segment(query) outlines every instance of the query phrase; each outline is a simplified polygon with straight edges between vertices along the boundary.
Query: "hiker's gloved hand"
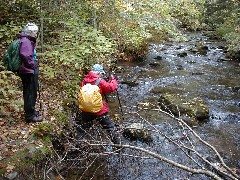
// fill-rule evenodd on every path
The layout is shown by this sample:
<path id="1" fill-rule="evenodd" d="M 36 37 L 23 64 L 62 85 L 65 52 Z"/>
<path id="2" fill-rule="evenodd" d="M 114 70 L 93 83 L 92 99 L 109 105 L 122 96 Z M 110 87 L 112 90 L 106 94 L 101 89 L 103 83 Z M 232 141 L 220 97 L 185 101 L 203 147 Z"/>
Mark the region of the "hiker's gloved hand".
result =
<path id="1" fill-rule="evenodd" d="M 110 78 L 115 78 L 116 80 L 115 73 L 113 70 L 110 75 Z"/>
<path id="2" fill-rule="evenodd" d="M 110 78 L 114 78 L 117 79 L 114 72 L 113 71 L 110 75 Z"/>

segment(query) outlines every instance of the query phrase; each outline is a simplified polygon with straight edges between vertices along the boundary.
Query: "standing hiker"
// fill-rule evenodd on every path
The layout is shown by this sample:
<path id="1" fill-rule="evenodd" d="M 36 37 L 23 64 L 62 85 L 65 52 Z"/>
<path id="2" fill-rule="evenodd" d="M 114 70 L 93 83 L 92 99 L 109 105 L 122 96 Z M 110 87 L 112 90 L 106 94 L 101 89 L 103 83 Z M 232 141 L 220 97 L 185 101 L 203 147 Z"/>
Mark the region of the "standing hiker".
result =
<path id="1" fill-rule="evenodd" d="M 85 130 L 90 128 L 92 126 L 93 120 L 97 120 L 101 125 L 103 129 L 105 129 L 112 142 L 115 144 L 119 144 L 121 143 L 120 139 L 120 135 L 118 131 L 117 126 L 110 118 L 108 114 L 109 110 L 108 106 L 103 97 L 104 95 L 112 92 L 116 90 L 118 85 L 118 83 L 114 76 L 111 76 L 108 82 L 100 77 L 105 74 L 105 72 L 102 65 L 96 64 L 95 64 L 92 68 L 92 69 L 85 77 L 82 82 L 80 86 L 81 87 L 89 83 L 93 85 L 95 84 L 99 87 L 102 100 L 102 106 L 98 112 L 93 113 L 88 111 L 88 112 L 85 111 L 79 106 L 82 111 L 82 119 L 78 119 L 80 127 L 78 128 L 77 129 L 77 139 L 81 139 L 84 135 L 85 134 Z"/>
<path id="2" fill-rule="evenodd" d="M 42 118 L 38 116 L 39 112 L 35 110 L 35 106 L 37 97 L 38 83 L 38 63 L 34 56 L 34 52 L 38 35 L 38 26 L 33 23 L 28 23 L 23 29 L 23 30 L 19 37 L 20 39 L 20 49 L 19 51 L 22 62 L 22 63 L 19 69 L 19 76 L 21 77 L 23 88 L 24 109 L 25 113 L 25 120 L 27 123 L 34 122 L 41 122 Z"/>

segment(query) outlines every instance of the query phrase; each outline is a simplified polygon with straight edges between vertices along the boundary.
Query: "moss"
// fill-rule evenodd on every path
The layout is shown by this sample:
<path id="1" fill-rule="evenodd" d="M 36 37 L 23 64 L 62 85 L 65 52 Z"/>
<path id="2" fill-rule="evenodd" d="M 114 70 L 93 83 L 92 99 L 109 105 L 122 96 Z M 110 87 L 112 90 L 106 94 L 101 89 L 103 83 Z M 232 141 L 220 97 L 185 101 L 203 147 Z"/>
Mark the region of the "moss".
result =
<path id="1" fill-rule="evenodd" d="M 0 169 L 0 175 L 6 174 L 8 165 L 10 165 L 14 166 L 14 171 L 21 172 L 23 171 L 23 169 L 29 168 L 31 167 L 38 162 L 45 159 L 44 158 L 48 155 L 51 154 L 51 151 L 49 147 L 51 144 L 50 138 L 46 138 L 42 140 L 44 141 L 38 141 L 39 144 L 37 146 L 37 143 L 33 144 L 29 144 L 25 149 L 15 152 L 12 156 L 1 161 L 0 162 L 1 165 L 3 165 L 3 168 Z"/>
<path id="2" fill-rule="evenodd" d="M 166 110 L 174 114 L 175 115 L 184 114 L 189 116 L 193 118 L 193 119 L 202 120 L 208 119 L 209 115 L 209 111 L 208 107 L 202 99 L 198 98 L 193 98 L 181 95 L 170 94 L 166 93 L 166 94 L 160 96 L 159 101 L 160 106 Z"/>
<path id="3" fill-rule="evenodd" d="M 53 124 L 47 123 L 42 123 L 38 125 L 34 132 L 34 136 L 41 137 L 45 137 L 50 136 L 53 130 Z"/>

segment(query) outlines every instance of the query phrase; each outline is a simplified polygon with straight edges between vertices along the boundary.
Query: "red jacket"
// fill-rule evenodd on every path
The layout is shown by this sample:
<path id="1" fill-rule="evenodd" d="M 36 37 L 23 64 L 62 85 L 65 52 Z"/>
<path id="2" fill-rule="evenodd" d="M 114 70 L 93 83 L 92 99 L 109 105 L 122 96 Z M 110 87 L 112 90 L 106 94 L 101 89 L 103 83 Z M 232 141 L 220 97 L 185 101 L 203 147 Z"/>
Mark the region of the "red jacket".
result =
<path id="1" fill-rule="evenodd" d="M 117 89 L 118 83 L 116 79 L 114 78 L 110 78 L 110 80 L 108 82 L 103 79 L 100 81 L 99 85 L 98 85 L 100 89 L 100 93 L 102 94 L 103 102 L 103 106 L 101 110 L 98 112 L 94 114 L 97 116 L 98 116 L 108 112 L 109 110 L 107 103 L 104 100 L 103 95 L 114 91 Z M 92 72 L 89 72 L 85 77 L 82 82 L 80 86 L 82 86 L 81 87 L 87 83 L 95 84 L 96 80 L 100 78 L 100 76 L 99 75 Z"/>

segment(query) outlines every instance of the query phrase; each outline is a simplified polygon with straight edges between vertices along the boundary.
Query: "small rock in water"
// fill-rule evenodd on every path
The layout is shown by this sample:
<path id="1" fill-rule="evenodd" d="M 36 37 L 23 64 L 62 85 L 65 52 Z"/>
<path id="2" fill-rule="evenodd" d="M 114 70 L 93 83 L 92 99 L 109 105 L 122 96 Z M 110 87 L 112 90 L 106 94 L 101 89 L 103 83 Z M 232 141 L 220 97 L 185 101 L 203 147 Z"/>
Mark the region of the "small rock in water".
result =
<path id="1" fill-rule="evenodd" d="M 159 60 L 162 60 L 162 56 L 157 56 L 153 59 Z"/>
<path id="2" fill-rule="evenodd" d="M 186 52 L 183 52 L 176 54 L 180 57 L 186 57 L 188 54 Z"/>
<path id="3" fill-rule="evenodd" d="M 144 128 L 143 124 L 139 123 L 134 123 L 124 129 L 123 134 L 123 136 L 131 140 L 138 140 L 144 142 L 152 142 L 153 140 L 151 136 L 151 134 L 149 130 Z"/>
<path id="4" fill-rule="evenodd" d="M 152 67 L 156 67 L 160 65 L 158 62 L 152 62 L 148 64 Z"/>

